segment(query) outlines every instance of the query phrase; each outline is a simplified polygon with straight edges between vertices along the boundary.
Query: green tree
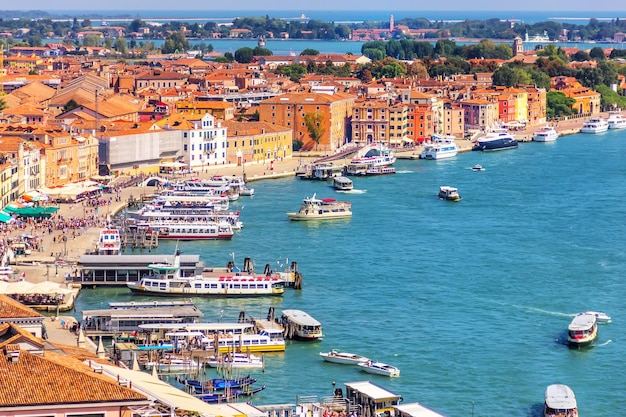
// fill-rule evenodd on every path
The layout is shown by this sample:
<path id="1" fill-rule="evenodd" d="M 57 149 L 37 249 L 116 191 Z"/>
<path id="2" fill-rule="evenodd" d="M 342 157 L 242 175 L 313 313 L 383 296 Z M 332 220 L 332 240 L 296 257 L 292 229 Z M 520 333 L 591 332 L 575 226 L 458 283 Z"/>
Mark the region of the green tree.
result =
<path id="1" fill-rule="evenodd" d="M 575 99 L 566 96 L 564 93 L 556 91 L 549 91 L 546 96 L 546 103 L 547 107 L 546 112 L 548 118 L 553 118 L 557 117 L 568 116 L 572 114 L 572 110 L 571 106 L 576 102 Z"/>
<path id="2" fill-rule="evenodd" d="M 272 56 L 273 54 L 274 53 L 270 50 L 269 49 L 257 46 L 253 50 L 253 56 Z"/>
<path id="3" fill-rule="evenodd" d="M 101 37 L 98 35 L 88 35 L 84 37 L 82 42 L 83 46 L 99 46 L 101 41 Z"/>
<path id="4" fill-rule="evenodd" d="M 324 127 L 322 125 L 324 118 L 323 114 L 315 112 L 310 112 L 305 114 L 304 121 L 310 138 L 315 142 L 317 150 L 321 137 L 324 135 L 325 131 Z"/>
<path id="5" fill-rule="evenodd" d="M 114 49 L 120 53 L 120 54 L 125 55 L 128 53 L 127 44 L 125 39 L 121 37 L 117 37 L 114 44 Z"/>
<path id="6" fill-rule="evenodd" d="M 138 32 L 141 27 L 145 26 L 145 23 L 140 19 L 135 19 L 130 23 L 128 28 L 129 32 Z"/>
<path id="7" fill-rule="evenodd" d="M 626 97 L 620 95 L 607 86 L 605 85 L 600 85 L 596 87 L 596 91 L 601 94 L 601 106 L 603 109 L 618 108 L 626 108 Z"/>
<path id="8" fill-rule="evenodd" d="M 589 56 L 597 61 L 603 61 L 606 59 L 603 48 L 599 47 L 595 47 L 590 50 L 589 55 Z"/>
<path id="9" fill-rule="evenodd" d="M 300 54 L 300 56 L 316 56 L 320 54 L 321 53 L 317 50 L 310 48 L 305 48 Z"/>
<path id="10" fill-rule="evenodd" d="M 5 108 L 6 110 L 6 102 L 2 96 L 0 96 L 0 111 L 4 110 Z"/>
<path id="11" fill-rule="evenodd" d="M 214 62 L 219 63 L 228 63 L 232 62 L 230 59 L 225 56 L 219 56 L 214 59 Z"/>
<path id="12" fill-rule="evenodd" d="M 290 80 L 294 82 L 299 82 L 302 77 L 307 74 L 307 70 L 304 65 L 297 63 L 298 64 L 286 65 L 280 66 L 277 70 L 279 73 L 289 77 Z"/>
<path id="13" fill-rule="evenodd" d="M 81 24 L 81 27 L 84 28 L 91 27 L 92 25 L 91 21 L 88 19 L 84 19 Z"/>
<path id="14" fill-rule="evenodd" d="M 78 104 L 74 99 L 72 99 L 68 101 L 63 108 L 63 111 L 64 113 L 72 110 L 80 106 Z"/>
<path id="15" fill-rule="evenodd" d="M 238 63 L 250 63 L 252 60 L 254 54 L 253 53 L 253 49 L 252 49 L 248 47 L 244 47 L 235 51 L 234 58 Z"/>
<path id="16" fill-rule="evenodd" d="M 163 54 L 181 53 L 189 49 L 189 42 L 181 31 L 170 33 L 166 39 L 161 49 Z"/>

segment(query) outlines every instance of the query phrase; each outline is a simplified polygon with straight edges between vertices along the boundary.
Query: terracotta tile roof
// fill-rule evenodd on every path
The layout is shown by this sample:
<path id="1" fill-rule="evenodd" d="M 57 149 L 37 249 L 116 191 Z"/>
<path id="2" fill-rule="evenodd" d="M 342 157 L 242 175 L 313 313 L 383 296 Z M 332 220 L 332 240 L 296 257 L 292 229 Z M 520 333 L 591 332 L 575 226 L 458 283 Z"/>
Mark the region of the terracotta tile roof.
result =
<path id="1" fill-rule="evenodd" d="M 18 344 L 24 340 L 31 344 L 43 349 L 44 344 L 42 340 L 36 337 L 31 333 L 12 323 L 7 323 L 3 324 L 0 324 L 0 350 L 5 348 L 12 344 Z"/>
<path id="2" fill-rule="evenodd" d="M 38 312 L 20 303 L 5 295 L 0 294 L 0 319 L 20 318 L 35 317 L 43 317 Z M 0 371 L 0 375 L 2 374 Z"/>
<path id="3" fill-rule="evenodd" d="M 123 387 L 105 376 L 97 374 L 90 368 L 79 361 L 64 355 L 60 355 L 48 352 L 42 357 L 25 351 L 20 351 L 19 358 L 16 362 L 12 361 L 5 350 L 0 355 L 0 373 L 2 380 L 0 387 L 0 407 L 11 407 L 62 404 L 74 404 L 131 401 L 144 402 L 147 398 L 129 388 Z"/>

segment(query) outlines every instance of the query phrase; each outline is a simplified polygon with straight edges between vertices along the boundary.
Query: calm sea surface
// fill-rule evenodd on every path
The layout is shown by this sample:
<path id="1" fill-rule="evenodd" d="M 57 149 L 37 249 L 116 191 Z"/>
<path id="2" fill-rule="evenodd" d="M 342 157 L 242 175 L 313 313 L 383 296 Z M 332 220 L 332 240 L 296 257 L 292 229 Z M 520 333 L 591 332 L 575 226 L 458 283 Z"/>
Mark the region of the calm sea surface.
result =
<path id="1" fill-rule="evenodd" d="M 600 135 L 575 135 L 561 138 L 555 143 L 527 143 L 514 150 L 497 153 L 466 153 L 445 161 L 398 161 L 396 175 L 354 179 L 356 191 L 340 195 L 325 182 L 309 182 L 291 178 L 253 183 L 257 195 L 237 201 L 245 226 L 230 242 L 180 243 L 185 254 L 200 254 L 207 265 L 225 265 L 233 252 L 240 266 L 245 255 L 254 258 L 258 272 L 269 262 L 276 270 L 287 261 L 297 261 L 304 276 L 304 288 L 299 291 L 288 289 L 282 299 L 234 300 L 195 299 L 207 321 L 235 320 L 240 310 L 257 317 L 265 316 L 269 307 L 302 309 L 323 323 L 325 338 L 315 343 L 289 342 L 286 353 L 266 355 L 266 371 L 256 376 L 269 387 L 253 399 L 253 404 L 294 403 L 297 395 L 331 396 L 334 382 L 343 389 L 345 383 L 368 379 L 401 395 L 405 402 L 420 402 L 450 416 L 539 416 L 547 384 L 566 383 L 576 392 L 581 416 L 618 416 L 623 408 L 623 388 L 626 384 L 626 345 L 623 337 L 626 324 L 625 284 L 626 264 L 626 132 L 611 131 Z M 318 197 L 333 197 L 353 202 L 352 220 L 320 223 L 290 223 L 284 213 L 298 208 L 302 198 L 316 193 Z M 590 350 L 572 350 L 564 345 L 566 329 L 574 314 L 587 309 L 604 311 L 611 315 L 614 323 L 600 327 L 598 342 Z M 324 363 L 317 353 L 333 348 L 361 354 L 400 367 L 401 377 L 393 379 L 366 374 L 353 367 Z M 84 289 L 77 301 L 77 311 L 105 307 L 109 301 L 137 301 L 124 289 Z M 463 199 L 455 204 L 436 198 L 439 185 L 457 186 Z M 159 253 L 173 253 L 174 243 L 161 242 Z M 477 162 L 487 169 L 479 173 L 468 169 Z"/>

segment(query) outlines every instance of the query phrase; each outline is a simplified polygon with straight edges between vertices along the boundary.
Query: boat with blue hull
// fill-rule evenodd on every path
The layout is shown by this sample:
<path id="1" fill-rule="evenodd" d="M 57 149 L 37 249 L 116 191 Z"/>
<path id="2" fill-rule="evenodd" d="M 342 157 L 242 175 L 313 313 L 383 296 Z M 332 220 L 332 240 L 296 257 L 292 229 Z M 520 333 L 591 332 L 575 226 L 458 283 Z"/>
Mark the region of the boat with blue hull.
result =
<path id="1" fill-rule="evenodd" d="M 518 143 L 514 136 L 505 128 L 499 127 L 490 131 L 483 136 L 478 138 L 477 143 L 477 149 L 483 151 L 497 151 L 510 149 L 514 149 L 518 147 Z"/>

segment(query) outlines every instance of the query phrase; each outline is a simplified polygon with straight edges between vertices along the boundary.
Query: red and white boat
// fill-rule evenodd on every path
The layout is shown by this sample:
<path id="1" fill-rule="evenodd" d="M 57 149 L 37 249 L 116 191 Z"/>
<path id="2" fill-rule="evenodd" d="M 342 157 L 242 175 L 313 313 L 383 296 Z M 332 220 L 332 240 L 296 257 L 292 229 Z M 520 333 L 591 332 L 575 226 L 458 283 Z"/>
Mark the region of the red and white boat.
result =
<path id="1" fill-rule="evenodd" d="M 138 222 L 136 225 L 146 227 L 154 233 L 158 234 L 159 239 L 194 240 L 224 240 L 231 239 L 234 234 L 232 226 L 229 222 L 224 221 L 220 222 L 206 222 L 202 221 L 194 222 L 188 222 L 180 220 L 164 220 L 163 219 L 147 222 Z"/>

